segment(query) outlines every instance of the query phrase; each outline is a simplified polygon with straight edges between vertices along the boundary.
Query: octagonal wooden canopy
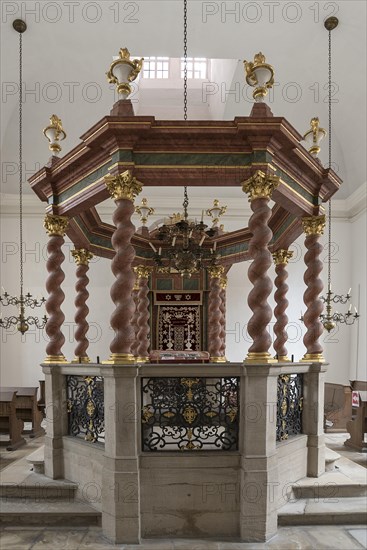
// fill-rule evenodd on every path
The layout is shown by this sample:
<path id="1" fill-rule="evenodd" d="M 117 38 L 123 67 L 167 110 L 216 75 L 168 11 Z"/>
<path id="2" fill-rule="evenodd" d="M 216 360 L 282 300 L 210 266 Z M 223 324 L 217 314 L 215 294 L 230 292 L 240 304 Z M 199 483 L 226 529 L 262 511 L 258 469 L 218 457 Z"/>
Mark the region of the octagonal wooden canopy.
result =
<path id="1" fill-rule="evenodd" d="M 120 100 L 113 108 L 110 115 L 103 118 L 81 137 L 82 142 L 62 158 L 52 157 L 50 163 L 31 177 L 28 182 L 40 199 L 47 203 L 46 212 L 70 217 L 68 235 L 76 247 L 86 247 L 99 256 L 111 258 L 115 255 L 110 240 L 115 227 L 102 221 L 94 207 L 110 197 L 103 179 L 108 174 L 115 175 L 129 170 L 145 186 L 197 186 L 220 187 L 239 186 L 258 170 L 280 177 L 280 184 L 273 194 L 274 205 L 270 225 L 273 232 L 272 249 L 287 248 L 302 233 L 301 220 L 302 216 L 317 215 L 323 211 L 322 203 L 328 200 L 339 188 L 342 182 L 335 172 L 325 168 L 300 145 L 302 137 L 284 118 L 274 117 L 266 104 L 254 104 L 250 117 L 237 117 L 232 121 L 157 121 L 154 117 L 134 116 L 130 100 Z M 219 252 L 225 265 L 246 260 L 250 232 L 245 228 L 238 231 L 227 233 L 216 238 Z M 136 251 L 136 262 L 151 264 L 153 254 L 149 244 L 149 236 L 136 233 L 132 240 Z"/>

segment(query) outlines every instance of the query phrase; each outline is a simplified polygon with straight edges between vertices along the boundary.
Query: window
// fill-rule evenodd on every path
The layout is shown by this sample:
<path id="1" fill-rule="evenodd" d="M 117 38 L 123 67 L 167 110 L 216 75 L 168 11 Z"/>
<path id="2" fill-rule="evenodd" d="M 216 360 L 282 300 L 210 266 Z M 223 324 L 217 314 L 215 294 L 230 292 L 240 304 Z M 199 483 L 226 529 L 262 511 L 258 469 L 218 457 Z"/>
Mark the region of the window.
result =
<path id="1" fill-rule="evenodd" d="M 187 77 L 190 79 L 207 79 L 207 58 L 191 58 L 187 57 Z M 184 58 L 181 58 L 181 78 L 184 78 L 184 73 L 185 65 Z"/>
<path id="2" fill-rule="evenodd" d="M 167 79 L 169 76 L 169 57 L 148 57 L 144 59 L 143 72 L 143 78 L 154 79 Z"/>

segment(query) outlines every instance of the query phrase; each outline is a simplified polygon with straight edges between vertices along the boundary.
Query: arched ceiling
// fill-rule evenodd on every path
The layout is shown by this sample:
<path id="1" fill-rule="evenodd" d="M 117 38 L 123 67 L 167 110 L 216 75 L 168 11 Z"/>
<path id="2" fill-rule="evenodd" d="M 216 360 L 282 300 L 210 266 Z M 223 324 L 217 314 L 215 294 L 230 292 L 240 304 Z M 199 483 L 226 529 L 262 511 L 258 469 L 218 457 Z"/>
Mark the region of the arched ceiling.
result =
<path id="1" fill-rule="evenodd" d="M 327 126 L 327 33 L 323 26 L 322 20 L 333 12 L 340 18 L 340 25 L 333 33 L 334 79 L 336 86 L 333 107 L 333 133 L 334 169 L 345 182 L 335 198 L 346 198 L 366 181 L 366 28 L 366 3 L 361 1 L 317 2 L 203 2 L 189 0 L 189 55 L 227 61 L 214 74 L 217 93 L 204 102 L 200 89 L 191 90 L 192 114 L 196 117 L 229 119 L 250 113 L 251 103 L 246 97 L 242 64 L 236 60 L 251 59 L 260 49 L 275 68 L 276 87 L 270 101 L 274 116 L 284 116 L 301 132 L 307 130 L 311 116 L 318 116 L 323 126 Z M 10 24 L 17 16 L 27 20 L 28 29 L 24 37 L 24 78 L 25 86 L 24 121 L 24 155 L 25 169 L 27 178 L 48 161 L 49 153 L 42 131 L 53 112 L 61 117 L 68 136 L 64 144 L 64 153 L 73 148 L 82 134 L 111 109 L 116 98 L 105 78 L 112 56 L 117 54 L 120 47 L 128 46 L 133 55 L 181 57 L 183 48 L 181 0 L 116 2 L 107 0 L 102 2 L 4 2 L 2 13 L 1 61 L 2 69 L 2 122 L 1 133 L 2 179 L 1 192 L 18 193 L 17 178 L 18 109 L 16 89 L 18 80 L 18 37 Z M 160 118 L 180 118 L 182 111 L 182 93 L 180 89 L 146 89 L 142 88 L 135 105 L 137 114 L 150 114 Z M 320 160 L 327 162 L 327 147 L 325 143 Z M 169 108 L 165 117 L 165 97 L 169 97 Z"/>

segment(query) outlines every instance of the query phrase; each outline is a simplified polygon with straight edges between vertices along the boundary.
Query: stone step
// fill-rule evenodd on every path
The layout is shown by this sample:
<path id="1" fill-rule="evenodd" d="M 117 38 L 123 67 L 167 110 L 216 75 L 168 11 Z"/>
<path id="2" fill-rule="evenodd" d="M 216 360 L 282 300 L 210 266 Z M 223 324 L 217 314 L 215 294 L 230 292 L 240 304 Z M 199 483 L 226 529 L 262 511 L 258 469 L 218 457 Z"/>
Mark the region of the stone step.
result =
<path id="1" fill-rule="evenodd" d="M 44 499 L 51 500 L 66 500 L 72 503 L 77 488 L 76 484 L 66 480 L 53 480 L 40 474 L 32 473 L 22 481 L 17 481 L 13 482 L 9 481 L 2 481 L 0 484 L 0 497 L 26 499 L 30 499 L 34 502 L 40 501 Z"/>
<path id="2" fill-rule="evenodd" d="M 299 525 L 313 525 L 358 524 L 362 525 L 367 523 L 367 499 L 364 497 L 348 497 L 346 498 L 329 498 L 316 500 L 312 499 L 300 499 L 294 502 L 289 502 L 278 511 L 278 525 L 282 526 Z"/>
<path id="3" fill-rule="evenodd" d="M 367 475 L 366 468 L 352 461 L 335 453 L 338 455 L 337 463 L 334 469 L 326 472 L 317 478 L 304 478 L 293 484 L 291 496 L 292 500 L 303 499 L 339 499 L 347 497 L 360 497 L 367 496 Z M 330 460 L 336 457 L 330 454 Z"/>
<path id="4" fill-rule="evenodd" d="M 46 500 L 39 502 L 32 502 L 31 507 L 28 500 L 24 501 L 19 499 L 7 498 L 0 498 L 0 525 L 4 526 L 15 525 L 20 525 L 24 526 L 31 525 L 54 526 L 88 526 L 101 524 L 101 512 L 82 502 L 74 501 L 71 503 L 63 501 L 50 502 Z"/>

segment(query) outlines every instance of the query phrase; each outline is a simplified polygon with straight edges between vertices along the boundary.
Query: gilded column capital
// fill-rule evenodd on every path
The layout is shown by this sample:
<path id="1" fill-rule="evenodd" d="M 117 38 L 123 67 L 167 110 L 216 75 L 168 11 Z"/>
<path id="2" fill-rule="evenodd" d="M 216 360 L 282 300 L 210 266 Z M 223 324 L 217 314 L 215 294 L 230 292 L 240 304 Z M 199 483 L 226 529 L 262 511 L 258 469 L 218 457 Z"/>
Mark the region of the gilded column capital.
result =
<path id="1" fill-rule="evenodd" d="M 326 223 L 326 219 L 325 215 L 320 215 L 316 216 L 302 217 L 302 222 L 303 230 L 306 236 L 317 235 L 323 235 Z"/>
<path id="2" fill-rule="evenodd" d="M 220 285 L 221 289 L 225 290 L 227 288 L 228 280 L 227 276 L 225 275 L 220 278 Z"/>
<path id="3" fill-rule="evenodd" d="M 275 265 L 287 265 L 289 260 L 293 257 L 293 252 L 284 249 L 280 249 L 272 254 Z"/>
<path id="4" fill-rule="evenodd" d="M 249 195 L 249 202 L 256 199 L 263 198 L 270 199 L 274 190 L 278 186 L 280 182 L 280 178 L 278 176 L 268 175 L 260 170 L 258 170 L 254 175 L 243 183 L 242 190 Z"/>
<path id="5" fill-rule="evenodd" d="M 67 227 L 69 222 L 69 218 L 68 217 L 50 214 L 46 214 L 44 221 L 44 226 L 49 236 L 60 236 L 64 237 L 66 232 Z"/>
<path id="6" fill-rule="evenodd" d="M 104 178 L 106 186 L 112 198 L 116 201 L 126 199 L 134 202 L 135 197 L 141 193 L 142 189 L 142 185 L 132 174 L 130 170 L 128 170 L 123 173 L 116 176 L 109 175 Z"/>
<path id="7" fill-rule="evenodd" d="M 94 256 L 91 252 L 86 249 L 76 249 L 71 251 L 71 253 L 77 265 L 87 265 L 88 267 L 89 262 Z"/>
<path id="8" fill-rule="evenodd" d="M 224 269 L 224 266 L 217 265 L 219 266 L 211 266 L 207 268 L 207 270 L 211 279 L 217 278 L 222 279 L 223 277 L 225 267 Z"/>
<path id="9" fill-rule="evenodd" d="M 148 279 L 153 269 L 152 267 L 140 265 L 133 268 L 137 278 L 137 280 L 142 279 Z"/>

